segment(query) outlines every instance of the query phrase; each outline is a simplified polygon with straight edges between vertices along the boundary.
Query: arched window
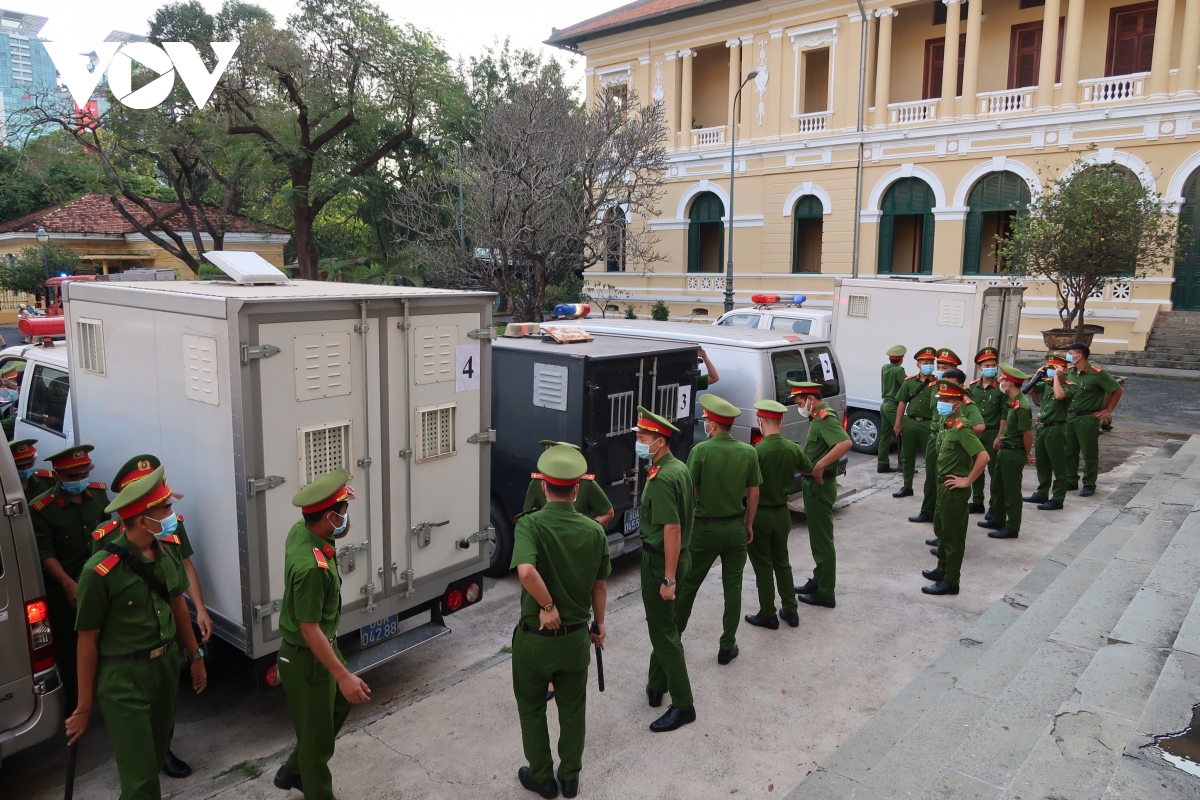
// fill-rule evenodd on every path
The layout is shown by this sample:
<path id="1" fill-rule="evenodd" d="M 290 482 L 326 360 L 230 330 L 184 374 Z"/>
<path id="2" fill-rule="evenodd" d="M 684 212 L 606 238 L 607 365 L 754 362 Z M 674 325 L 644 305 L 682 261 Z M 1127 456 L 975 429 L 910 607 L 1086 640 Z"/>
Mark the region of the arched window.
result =
<path id="1" fill-rule="evenodd" d="M 689 213 L 688 258 L 688 272 L 720 272 L 723 248 L 724 228 L 722 221 L 724 214 L 723 204 L 718 196 L 710 192 L 704 192 L 697 195 L 693 201 Z"/>
<path id="2" fill-rule="evenodd" d="M 998 250 L 999 240 L 1008 238 L 1011 232 L 1013 218 L 1019 214 L 1024 214 L 1030 201 L 1030 193 L 1027 182 L 1017 174 L 1005 171 L 991 173 L 976 182 L 969 193 L 967 202 L 969 209 L 966 220 L 963 265 L 963 274 L 996 274 L 1005 270 Z"/>
<path id="3" fill-rule="evenodd" d="M 793 212 L 793 228 L 792 273 L 821 273 L 821 258 L 824 209 L 819 198 L 812 195 L 805 195 L 796 202 Z"/>
<path id="4" fill-rule="evenodd" d="M 1179 229 L 1181 253 L 1175 267 L 1175 281 L 1172 292 L 1172 300 L 1175 310 L 1200 310 L 1200 169 L 1191 175 L 1184 189 L 1184 197 L 1185 201 L 1180 213 Z"/>
<path id="5" fill-rule="evenodd" d="M 882 200 L 879 233 L 878 274 L 932 273 L 934 234 L 934 218 L 932 212 L 935 200 L 932 188 L 922 180 L 912 177 L 899 179 L 888 188 Z"/>
<path id="6" fill-rule="evenodd" d="M 624 211 L 619 207 L 612 207 L 605 215 L 605 232 L 606 272 L 624 272 L 626 268 L 626 220 Z"/>

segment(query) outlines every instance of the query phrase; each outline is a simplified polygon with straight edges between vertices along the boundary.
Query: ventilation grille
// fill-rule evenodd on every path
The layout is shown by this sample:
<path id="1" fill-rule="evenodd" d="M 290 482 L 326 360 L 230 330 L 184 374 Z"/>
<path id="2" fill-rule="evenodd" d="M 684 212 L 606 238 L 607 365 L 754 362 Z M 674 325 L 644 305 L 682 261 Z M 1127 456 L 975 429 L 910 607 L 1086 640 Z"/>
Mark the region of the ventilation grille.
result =
<path id="1" fill-rule="evenodd" d="M 671 421 L 675 421 L 678 417 L 678 398 L 679 384 L 670 384 L 657 387 L 656 404 L 655 412 Z"/>
<path id="2" fill-rule="evenodd" d="M 341 420 L 298 429 L 298 450 L 300 454 L 299 474 L 302 485 L 306 486 L 334 469 L 343 468 L 349 470 L 351 462 L 351 420 Z"/>
<path id="3" fill-rule="evenodd" d="M 559 411 L 567 411 L 568 371 L 566 366 L 534 363 L 533 405 Z"/>
<path id="4" fill-rule="evenodd" d="M 455 380 L 454 361 L 454 352 L 458 339 L 458 326 L 423 326 L 415 329 L 416 354 L 415 385 L 424 385 Z"/>
<path id="5" fill-rule="evenodd" d="M 77 322 L 78 342 L 78 352 L 81 368 L 87 372 L 100 375 L 105 375 L 104 357 L 103 330 L 101 320 L 81 319 Z"/>
<path id="6" fill-rule="evenodd" d="M 627 433 L 633 428 L 634 420 L 634 391 L 625 392 L 609 395 L 610 411 L 610 429 L 607 436 L 612 437 Z"/>
<path id="7" fill-rule="evenodd" d="M 941 300 L 939 304 L 937 325 L 948 327 L 961 327 L 964 325 L 966 313 L 966 305 L 963 301 Z"/>
<path id="8" fill-rule="evenodd" d="M 867 295 L 855 295 L 851 294 L 848 299 L 847 315 L 850 317 L 861 318 L 867 318 L 869 315 L 869 309 L 870 297 Z"/>
<path id="9" fill-rule="evenodd" d="M 420 438 L 419 455 L 418 460 L 428 460 L 455 454 L 456 403 L 417 410 L 417 421 Z"/>
<path id="10" fill-rule="evenodd" d="M 293 337 L 295 378 L 295 394 L 297 402 L 351 394 L 350 343 L 350 333 L 346 332 L 298 335 Z"/>
<path id="11" fill-rule="evenodd" d="M 185 395 L 187 399 L 212 405 L 219 405 L 219 386 L 216 369 L 216 349 L 217 343 L 215 338 L 188 334 L 183 336 L 183 349 L 185 364 Z"/>

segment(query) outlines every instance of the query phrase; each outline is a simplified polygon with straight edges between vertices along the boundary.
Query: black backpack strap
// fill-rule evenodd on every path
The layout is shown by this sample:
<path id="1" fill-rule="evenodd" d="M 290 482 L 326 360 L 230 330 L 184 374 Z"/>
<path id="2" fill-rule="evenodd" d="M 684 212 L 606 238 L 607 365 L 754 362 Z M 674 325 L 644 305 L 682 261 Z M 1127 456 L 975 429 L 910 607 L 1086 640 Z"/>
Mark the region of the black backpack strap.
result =
<path id="1" fill-rule="evenodd" d="M 129 551 L 119 547 L 113 543 L 109 543 L 104 549 L 108 552 L 118 556 L 129 569 L 142 580 L 166 603 L 170 604 L 171 598 L 165 586 Z"/>

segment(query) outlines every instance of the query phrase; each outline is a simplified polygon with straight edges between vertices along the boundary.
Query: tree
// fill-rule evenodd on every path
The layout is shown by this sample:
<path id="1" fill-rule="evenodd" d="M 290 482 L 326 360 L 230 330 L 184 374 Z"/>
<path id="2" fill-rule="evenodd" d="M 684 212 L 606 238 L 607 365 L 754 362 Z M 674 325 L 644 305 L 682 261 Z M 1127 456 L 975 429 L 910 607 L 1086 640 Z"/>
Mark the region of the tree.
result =
<path id="1" fill-rule="evenodd" d="M 417 262 L 427 264 L 430 275 L 449 285 L 483 285 L 509 299 L 516 320 L 539 320 L 548 300 L 589 266 L 604 258 L 620 220 L 627 266 L 648 273 L 662 257 L 654 248 L 656 240 L 648 226 L 625 226 L 625 215 L 607 213 L 617 206 L 637 220 L 656 216 L 666 170 L 664 113 L 660 105 L 639 106 L 633 97 L 624 108 L 608 94 L 599 95 L 591 111 L 580 107 L 556 70 L 543 70 L 509 100 L 499 102 L 483 116 L 478 138 L 464 153 L 465 221 L 468 244 L 465 253 L 458 239 L 457 171 L 448 170 L 432 174 L 414 184 L 397 205 L 395 220 L 413 233 Z"/>
<path id="2" fill-rule="evenodd" d="M 598 305 L 603 319 L 608 311 L 619 312 L 618 300 L 626 300 L 630 297 L 629 293 L 610 284 L 594 283 L 585 283 L 582 295 L 584 301 Z"/>
<path id="3" fill-rule="evenodd" d="M 24 247 L 12 262 L 0 261 L 0 288 L 19 294 L 32 295 L 44 287 L 48 276 L 71 275 L 78 267 L 79 259 L 77 253 L 69 247 L 51 243 L 46 246 L 45 260 L 41 246 Z"/>
<path id="4" fill-rule="evenodd" d="M 1176 219 L 1166 202 L 1123 167 L 1112 165 L 1091 165 L 1078 159 L 1062 176 L 1048 179 L 1041 194 L 1033 197 L 1027 213 L 1014 217 L 1010 237 L 999 241 L 999 251 L 1010 273 L 1047 279 L 1055 286 L 1062 329 L 1083 331 L 1087 300 L 1108 281 L 1120 278 L 1140 278 L 1174 261 L 1178 245 Z"/>
<path id="5" fill-rule="evenodd" d="M 651 311 L 651 316 L 654 321 L 669 321 L 670 312 L 668 306 L 662 299 L 658 299 L 653 305 Z"/>

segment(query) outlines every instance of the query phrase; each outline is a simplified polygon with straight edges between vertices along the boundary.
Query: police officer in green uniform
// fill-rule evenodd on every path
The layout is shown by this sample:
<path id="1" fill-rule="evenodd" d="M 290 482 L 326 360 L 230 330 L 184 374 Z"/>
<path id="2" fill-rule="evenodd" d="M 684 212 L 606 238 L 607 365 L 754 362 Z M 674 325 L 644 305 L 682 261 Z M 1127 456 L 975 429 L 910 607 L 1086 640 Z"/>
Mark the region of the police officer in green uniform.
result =
<path id="1" fill-rule="evenodd" d="M 999 439 L 994 444 L 997 454 L 997 464 L 993 474 L 991 497 L 994 515 L 992 520 L 984 520 L 977 523 L 980 527 L 990 529 L 988 537 L 999 539 L 1017 538 L 1021 527 L 1023 500 L 1021 487 L 1024 465 L 1035 463 L 1032 409 L 1028 397 L 1020 391 L 1029 376 L 1011 365 L 1000 364 L 1000 388 L 1009 399 L 1006 416 Z"/>
<path id="2" fill-rule="evenodd" d="M 934 373 L 937 348 L 925 347 L 918 351 L 915 357 L 919 367 L 918 373 L 908 377 L 901 386 L 897 399 L 897 409 L 893 429 L 894 434 L 901 437 L 901 451 L 900 460 L 903 471 L 903 487 L 892 495 L 900 498 L 914 495 L 912 485 L 916 467 L 916 454 L 926 450 L 930 433 L 929 423 L 933 417 L 936 380 Z"/>
<path id="3" fill-rule="evenodd" d="M 940 478 L 937 486 L 938 498 L 935 510 L 934 529 L 938 544 L 936 569 L 922 571 L 923 576 L 934 583 L 921 588 L 923 593 L 934 595 L 957 595 L 959 591 L 961 566 L 965 550 L 966 531 L 969 519 L 970 486 L 982 473 L 988 461 L 987 453 L 960 413 L 965 390 L 953 381 L 941 380 L 937 389 L 937 410 L 943 419 L 939 433 L 938 462 L 929 466 Z"/>
<path id="4" fill-rule="evenodd" d="M 14 435 L 16 418 L 18 410 L 16 402 L 19 396 L 20 385 L 27 363 L 23 361 L 17 361 L 8 363 L 6 372 L 0 376 L 0 402 L 11 402 L 8 412 L 0 422 L 7 440 L 11 441 Z M 37 497 L 37 494 L 27 494 L 27 498 Z M 4 341 L 0 336 L 0 347 Z"/>
<path id="5" fill-rule="evenodd" d="M 605 637 L 606 580 L 611 571 L 606 533 L 601 525 L 577 512 L 573 504 L 581 490 L 581 481 L 588 464 L 577 448 L 560 444 L 546 449 L 537 465 L 547 503 L 542 510 L 522 517 L 515 528 L 513 564 L 521 584 L 521 620 L 514 631 L 512 643 L 512 681 L 519 715 L 524 751 L 528 764 L 517 771 L 521 785 L 545 798 L 557 798 L 560 785 L 564 797 L 576 797 L 585 739 L 586 695 L 591 644 L 602 645 Z M 546 717 L 546 689 L 553 681 L 561 731 L 558 746 L 560 762 L 556 785 Z M 589 636 L 587 623 L 594 612 L 598 632 Z"/>
<path id="6" fill-rule="evenodd" d="M 1090 348 L 1082 342 L 1076 342 L 1068 347 L 1067 360 L 1070 365 L 1071 378 L 1079 387 L 1069 407 L 1066 428 L 1067 490 L 1079 488 L 1079 459 L 1082 454 L 1084 464 L 1082 486 L 1078 494 L 1083 498 L 1094 494 L 1098 473 L 1098 441 L 1101 423 L 1110 419 L 1123 393 L 1123 388 L 1107 370 L 1089 363 Z"/>
<path id="7" fill-rule="evenodd" d="M 706 371 L 697 377 L 697 391 L 703 391 L 708 389 L 719 381 L 719 375 L 713 363 L 703 348 L 699 348 L 698 353 L 699 363 L 704 365 Z"/>
<path id="8" fill-rule="evenodd" d="M 670 421 L 639 406 L 635 445 L 638 456 L 651 462 L 641 502 L 639 535 L 642 541 L 641 590 L 652 651 L 646 693 L 650 708 L 661 707 L 664 694 L 670 693 L 672 702 L 665 713 L 649 726 L 655 732 L 671 731 L 695 721 L 696 713 L 679 630 L 675 617 L 677 583 L 688 575 L 691 559 L 689 551 L 695 507 L 695 494 L 689 471 L 670 451 L 668 440 L 680 430 Z"/>
<path id="9" fill-rule="evenodd" d="M 1033 494 L 1024 498 L 1025 502 L 1037 503 L 1037 510 L 1062 510 L 1067 488 L 1068 474 L 1066 452 L 1066 432 L 1067 410 L 1079 387 L 1070 377 L 1065 356 L 1049 353 L 1044 367 L 1038 370 L 1028 384 L 1028 389 L 1023 389 L 1040 408 L 1035 431 L 1035 456 L 1038 486 Z"/>
<path id="10" fill-rule="evenodd" d="M 900 389 L 906 377 L 902 363 L 907 350 L 903 345 L 897 345 L 886 351 L 889 361 L 881 370 L 881 396 L 880 417 L 881 421 L 878 442 L 877 473 L 889 473 L 895 471 L 890 465 L 890 451 L 894 435 L 892 422 L 896 419 L 897 403 Z"/>
<path id="11" fill-rule="evenodd" d="M 923 489 L 922 505 L 918 515 L 908 517 L 908 521 L 916 523 L 932 523 L 937 496 L 936 487 L 937 479 L 935 466 L 937 458 L 937 434 L 942 421 L 935 409 L 929 424 L 929 433 L 924 454 L 926 467 Z M 942 348 L 937 351 L 934 376 L 940 380 L 947 372 L 952 370 L 962 375 L 956 368 L 962 363 L 955 352 L 947 348 Z"/>
<path id="12" fill-rule="evenodd" d="M 755 574 L 759 598 L 759 611 L 744 618 L 749 624 L 774 630 L 780 627 L 774 604 L 777 584 L 780 600 L 780 615 L 792 628 L 799 625 L 798 608 L 788 550 L 788 539 L 791 528 L 791 515 L 788 502 L 797 472 L 811 473 L 813 465 L 800 446 L 780 435 L 786 407 L 774 400 L 766 399 L 755 403 L 757 422 L 763 437 L 755 447 L 762 479 L 758 507 L 753 526 L 754 535 L 748 546 L 748 555 Z"/>
<path id="13" fill-rule="evenodd" d="M 75 690 L 76 640 L 74 625 L 78 579 L 92 551 L 92 531 L 110 515 L 104 510 L 109 501 L 105 484 L 88 481 L 93 465 L 90 455 L 94 448 L 90 445 L 75 445 L 52 455 L 47 459 L 55 469 L 56 487 L 30 502 L 31 518 L 46 582 L 46 594 L 56 658 L 70 701 Z"/>
<path id="14" fill-rule="evenodd" d="M 98 704 L 107 725 L 118 770 L 122 800 L 161 800 L 159 776 L 173 727 L 179 681 L 180 643 L 190 663 L 191 686 L 198 693 L 204 690 L 207 681 L 202 650 L 194 636 L 184 595 L 188 578 L 157 536 L 174 524 L 171 491 L 160 469 L 128 486 L 105 510 L 118 513 L 124 521 L 124 533 L 110 543 L 110 551 L 97 553 L 88 559 L 78 582 L 78 707 L 65 724 L 70 743 L 86 731 L 94 707 Z"/>
<path id="15" fill-rule="evenodd" d="M 980 370 L 981 376 L 970 383 L 967 395 L 983 416 L 985 428 L 981 434 L 977 434 L 990 459 L 984 477 L 972 484 L 972 499 L 968 512 L 974 514 L 987 512 L 987 519 L 992 518 L 994 512 L 984 506 L 985 483 L 992 478 L 995 465 L 994 441 L 998 438 L 1000 423 L 1004 415 L 1007 396 L 999 389 L 998 366 L 999 353 L 996 348 L 988 346 L 979 350 L 974 361 Z"/>
<path id="16" fill-rule="evenodd" d="M 579 487 L 574 507 L 576 511 L 593 519 L 606 529 L 614 515 L 612 504 L 603 489 L 595 483 L 594 475 L 584 474 L 579 483 Z M 523 506 L 523 513 L 539 510 L 546 505 L 547 499 L 542 487 L 544 476 L 536 472 L 532 475 Z M 568 442 L 559 442 L 548 440 L 539 440 L 539 445 L 543 447 L 543 452 L 555 446 L 561 445 L 580 450 L 578 446 Z"/>
<path id="17" fill-rule="evenodd" d="M 681 581 L 675 617 L 680 634 L 686 629 L 698 589 L 716 560 L 721 559 L 724 608 L 717 663 L 727 665 L 737 656 L 736 631 L 741 619 L 741 599 L 742 579 L 747 557 L 747 545 L 753 538 L 753 523 L 758 505 L 761 480 L 757 456 L 753 447 L 732 437 L 730 430 L 741 409 L 710 392 L 698 398 L 705 416 L 704 426 L 708 439 L 696 445 L 690 453 L 687 464 L 696 495 L 695 527 L 690 548 L 691 564 L 687 577 Z"/>
<path id="18" fill-rule="evenodd" d="M 10 442 L 10 448 L 26 499 L 31 501 L 56 487 L 57 483 L 52 472 L 48 470 L 37 470 L 34 466 L 37 460 L 36 439 L 24 439 Z"/>
<path id="19" fill-rule="evenodd" d="M 802 586 L 795 587 L 798 601 L 806 604 L 835 608 L 836 554 L 834 540 L 833 505 L 837 498 L 837 474 L 839 461 L 851 448 L 852 443 L 842 426 L 836 413 L 821 397 L 821 384 L 788 380 L 799 412 L 809 423 L 804 451 L 812 466 L 811 475 L 805 475 L 802 485 L 806 519 L 814 565 L 813 577 Z"/>
<path id="20" fill-rule="evenodd" d="M 977 437 L 983 434 L 985 426 L 982 414 L 972 401 L 967 386 L 965 373 L 956 368 L 943 371 L 941 379 L 948 380 L 963 388 L 965 392 L 959 411 L 965 423 Z M 927 457 L 927 463 L 933 465 L 937 464 L 937 436 L 944 427 L 945 418 L 935 411 L 933 433 L 930 438 L 933 442 L 930 448 L 931 453 Z M 923 500 L 922 510 L 929 509 L 931 523 L 936 513 L 936 501 L 938 494 L 936 478 L 937 470 L 931 467 L 931 472 L 935 477 L 932 486 L 928 486 L 928 494 Z M 934 538 L 926 540 L 926 544 L 932 548 L 931 553 L 936 555 L 937 540 L 935 534 Z M 910 516 L 909 521 L 918 521 Z"/>
<path id="21" fill-rule="evenodd" d="M 297 745 L 273 778 L 277 788 L 301 790 L 307 800 L 333 800 L 332 778 L 328 764 L 334 753 L 335 739 L 347 717 L 352 703 L 367 702 L 370 690 L 366 683 L 348 670 L 335 642 L 341 607 L 341 580 L 333 541 L 347 535 L 349 502 L 354 495 L 346 485 L 350 473 L 340 467 L 310 483 L 293 497 L 292 504 L 300 508 L 303 518 L 293 525 L 286 538 L 284 587 L 278 625 L 283 641 L 278 652 L 278 668 L 297 736 Z"/>

